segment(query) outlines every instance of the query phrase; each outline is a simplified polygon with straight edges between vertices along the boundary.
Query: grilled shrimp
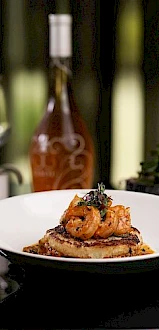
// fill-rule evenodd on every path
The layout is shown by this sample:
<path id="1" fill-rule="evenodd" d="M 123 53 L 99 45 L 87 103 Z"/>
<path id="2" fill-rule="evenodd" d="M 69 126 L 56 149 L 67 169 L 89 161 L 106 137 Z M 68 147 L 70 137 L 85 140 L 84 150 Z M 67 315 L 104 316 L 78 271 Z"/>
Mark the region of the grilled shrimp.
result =
<path id="1" fill-rule="evenodd" d="M 122 205 L 116 205 L 112 207 L 112 208 L 117 216 L 118 222 L 118 224 L 114 232 L 114 235 L 118 236 L 119 235 L 126 234 L 124 233 L 130 232 L 131 228 L 132 228 L 131 225 L 130 208 L 131 207 L 125 207 Z"/>
<path id="2" fill-rule="evenodd" d="M 78 203 L 83 199 L 81 198 L 76 194 L 73 199 L 70 203 L 68 207 L 64 212 L 60 219 L 60 223 L 64 225 L 65 225 L 70 217 L 70 210 L 72 210 L 72 208 L 78 205 Z"/>
<path id="3" fill-rule="evenodd" d="M 112 235 L 116 229 L 118 224 L 118 220 L 116 212 L 110 207 L 109 209 L 108 207 L 106 214 L 105 219 L 101 220 L 98 228 L 94 235 L 96 237 L 106 238 Z"/>
<path id="4" fill-rule="evenodd" d="M 112 199 L 109 197 L 108 196 L 107 203 L 107 208 L 111 206 L 112 204 Z"/>
<path id="5" fill-rule="evenodd" d="M 100 223 L 100 219 L 101 219 L 99 210 L 96 207 L 83 205 L 81 206 L 75 206 L 67 211 L 67 221 L 65 225 L 66 230 L 73 236 L 81 239 L 84 240 L 88 239 L 92 237 L 96 231 Z"/>

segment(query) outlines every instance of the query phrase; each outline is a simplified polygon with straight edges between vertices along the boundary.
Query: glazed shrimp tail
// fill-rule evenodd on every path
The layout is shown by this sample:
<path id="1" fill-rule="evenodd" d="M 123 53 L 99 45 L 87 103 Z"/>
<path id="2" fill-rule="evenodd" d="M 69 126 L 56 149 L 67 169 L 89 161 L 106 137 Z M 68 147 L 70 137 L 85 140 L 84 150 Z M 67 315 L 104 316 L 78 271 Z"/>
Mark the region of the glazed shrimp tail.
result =
<path id="1" fill-rule="evenodd" d="M 118 224 L 114 232 L 114 235 L 118 236 L 126 233 L 130 232 L 132 228 L 131 223 L 130 211 L 130 207 L 125 207 L 122 205 L 117 205 L 111 208 L 115 211 L 115 212 L 117 216 L 118 220 Z"/>
<path id="2" fill-rule="evenodd" d="M 88 239 L 92 237 L 96 231 L 99 225 L 101 219 L 99 210 L 96 207 L 83 205 L 81 206 L 76 206 L 72 208 L 69 209 L 67 213 L 67 219 L 68 219 L 65 225 L 65 228 L 69 234 L 70 233 L 73 236 L 81 239 L 84 240 Z"/>

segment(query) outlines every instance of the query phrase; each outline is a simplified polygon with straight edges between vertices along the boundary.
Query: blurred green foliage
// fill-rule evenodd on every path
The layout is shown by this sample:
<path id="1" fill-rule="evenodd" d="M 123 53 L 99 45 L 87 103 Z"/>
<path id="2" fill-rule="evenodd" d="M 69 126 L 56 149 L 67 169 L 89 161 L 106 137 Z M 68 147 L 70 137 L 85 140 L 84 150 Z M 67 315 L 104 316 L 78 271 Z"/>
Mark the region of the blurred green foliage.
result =
<path id="1" fill-rule="evenodd" d="M 30 71 L 25 69 L 23 70 L 15 71 L 12 75 L 10 79 L 10 96 L 12 111 L 12 119 L 11 124 L 12 126 L 11 143 L 14 147 L 14 154 L 12 154 L 12 146 L 9 151 L 12 159 L 16 158 L 20 155 L 24 156 L 28 152 L 30 141 L 34 131 L 44 112 L 45 103 L 46 99 L 47 91 L 47 84 L 45 75 L 42 71 L 38 70 L 34 70 Z"/>

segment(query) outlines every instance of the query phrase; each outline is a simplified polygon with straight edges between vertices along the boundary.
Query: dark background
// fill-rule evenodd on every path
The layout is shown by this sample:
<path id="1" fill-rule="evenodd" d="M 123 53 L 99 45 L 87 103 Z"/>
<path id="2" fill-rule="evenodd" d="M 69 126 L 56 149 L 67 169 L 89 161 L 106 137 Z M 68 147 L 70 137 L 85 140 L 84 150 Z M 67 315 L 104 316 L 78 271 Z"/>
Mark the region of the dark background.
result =
<path id="1" fill-rule="evenodd" d="M 21 113 L 18 119 L 14 109 L 12 94 L 12 90 L 14 83 L 12 80 L 12 75 L 24 68 L 31 74 L 34 70 L 39 70 L 47 75 L 49 61 L 48 46 L 48 13 L 72 13 L 73 17 L 73 80 L 75 96 L 81 112 L 86 121 L 93 138 L 97 154 L 96 175 L 94 182 L 95 187 L 98 181 L 102 181 L 106 184 L 106 188 L 111 187 L 110 180 L 111 166 L 110 162 L 111 152 L 111 132 L 112 126 L 111 115 L 112 107 L 111 103 L 112 85 L 116 71 L 117 65 L 117 52 L 118 44 L 116 40 L 117 32 L 117 25 L 116 24 L 119 12 L 128 2 L 137 1 L 141 3 L 142 11 L 144 22 L 144 30 L 143 53 L 139 68 L 144 77 L 144 100 L 145 104 L 144 145 L 144 151 L 145 159 L 149 154 L 150 150 L 154 149 L 159 140 L 159 70 L 158 66 L 159 46 L 159 2 L 156 0 L 113 0 L 109 1 L 87 0 L 80 1 L 76 0 L 59 0 L 55 1 L 43 0 L 13 0 L 5 1 L 1 0 L 1 22 L 0 45 L 1 71 L 4 76 L 4 82 L 7 98 L 7 108 L 8 114 L 12 127 L 12 133 L 9 142 L 1 152 L 1 164 L 5 161 L 14 162 L 18 166 L 19 155 L 23 154 L 26 158 L 29 144 L 29 140 L 38 121 L 40 120 L 43 109 L 41 103 L 39 112 L 35 118 L 34 109 L 30 111 Z M 95 95 L 93 99 L 87 99 L 87 90 L 88 86 L 85 87 L 85 94 L 81 94 L 81 86 L 89 79 L 90 94 Z M 28 127 L 23 127 L 21 121 L 23 116 L 28 116 Z M 20 139 L 25 141 L 20 146 Z M 24 95 L 26 90 L 24 82 Z"/>

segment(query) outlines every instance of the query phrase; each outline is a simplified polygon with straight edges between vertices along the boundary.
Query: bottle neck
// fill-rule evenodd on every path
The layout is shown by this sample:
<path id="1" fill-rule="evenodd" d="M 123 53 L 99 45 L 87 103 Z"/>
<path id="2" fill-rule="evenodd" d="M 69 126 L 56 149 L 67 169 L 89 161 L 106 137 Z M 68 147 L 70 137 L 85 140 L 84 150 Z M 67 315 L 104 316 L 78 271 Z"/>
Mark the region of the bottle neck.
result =
<path id="1" fill-rule="evenodd" d="M 72 58 L 70 57 L 50 57 L 49 66 L 49 96 L 57 97 L 60 97 L 62 90 L 69 82 L 72 78 Z"/>

